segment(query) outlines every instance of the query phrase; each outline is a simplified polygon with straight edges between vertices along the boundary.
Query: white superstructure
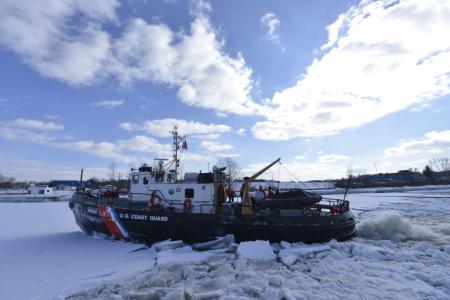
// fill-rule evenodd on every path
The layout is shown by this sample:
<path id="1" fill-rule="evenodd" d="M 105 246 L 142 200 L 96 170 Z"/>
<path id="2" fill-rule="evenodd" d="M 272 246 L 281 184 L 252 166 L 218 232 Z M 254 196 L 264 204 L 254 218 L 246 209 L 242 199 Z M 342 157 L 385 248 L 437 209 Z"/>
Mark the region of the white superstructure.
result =
<path id="1" fill-rule="evenodd" d="M 191 205 L 191 212 L 196 213 L 213 213 L 216 206 L 220 206 L 226 201 L 226 195 L 225 191 L 227 187 L 226 180 L 226 176 L 223 172 L 223 169 L 216 169 L 210 173 L 187 173 L 184 180 L 176 180 L 174 170 L 166 170 L 162 167 L 161 160 L 157 160 L 154 167 L 143 166 L 138 169 L 131 172 L 130 179 L 130 200 L 137 202 L 148 202 L 149 206 L 173 207 L 177 211 L 185 209 L 187 205 Z"/>

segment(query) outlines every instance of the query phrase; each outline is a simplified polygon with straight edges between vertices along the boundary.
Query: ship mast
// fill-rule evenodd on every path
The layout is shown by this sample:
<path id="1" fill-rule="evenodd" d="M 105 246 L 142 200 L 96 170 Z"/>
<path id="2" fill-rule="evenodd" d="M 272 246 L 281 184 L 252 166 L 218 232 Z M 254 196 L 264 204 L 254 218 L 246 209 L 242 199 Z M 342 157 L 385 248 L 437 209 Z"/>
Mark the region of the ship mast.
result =
<path id="1" fill-rule="evenodd" d="M 180 148 L 180 144 L 181 144 L 186 141 L 185 140 L 186 137 L 184 136 L 180 136 L 178 133 L 177 126 L 174 126 L 174 128 L 170 133 L 172 134 L 173 138 L 173 158 L 175 178 L 178 179 L 178 172 L 179 164 L 178 151 Z"/>

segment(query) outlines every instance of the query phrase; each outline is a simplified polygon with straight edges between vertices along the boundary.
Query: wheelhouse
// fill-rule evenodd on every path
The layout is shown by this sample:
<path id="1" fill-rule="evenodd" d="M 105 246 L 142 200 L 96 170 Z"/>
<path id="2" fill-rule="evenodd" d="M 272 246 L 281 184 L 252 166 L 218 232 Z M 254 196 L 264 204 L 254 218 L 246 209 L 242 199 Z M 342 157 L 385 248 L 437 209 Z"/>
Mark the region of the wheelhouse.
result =
<path id="1" fill-rule="evenodd" d="M 130 175 L 130 192 L 129 199 L 134 202 L 148 202 L 149 207 L 157 208 L 161 207 L 165 208 L 172 207 L 174 211 L 181 211 L 186 209 L 186 204 L 189 203 L 191 213 L 215 213 L 215 207 L 222 205 L 225 202 L 227 182 L 226 175 L 223 168 L 214 167 L 212 172 L 203 173 L 201 172 L 195 173 L 193 172 L 184 174 L 184 179 L 177 179 L 176 171 L 172 169 L 166 169 L 164 164 L 166 160 L 156 158 L 153 167 L 144 165 L 137 169 L 133 169 Z"/>

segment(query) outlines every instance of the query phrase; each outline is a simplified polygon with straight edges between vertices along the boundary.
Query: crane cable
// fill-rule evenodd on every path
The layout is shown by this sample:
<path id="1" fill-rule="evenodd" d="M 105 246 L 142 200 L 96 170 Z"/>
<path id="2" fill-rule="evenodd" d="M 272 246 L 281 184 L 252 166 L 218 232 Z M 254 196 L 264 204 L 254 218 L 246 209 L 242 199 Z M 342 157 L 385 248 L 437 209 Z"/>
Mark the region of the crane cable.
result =
<path id="1" fill-rule="evenodd" d="M 282 161 L 279 161 L 279 163 L 291 176 L 297 180 L 297 182 L 301 182 L 300 181 L 293 173 L 288 170 L 286 166 L 283 166 L 285 165 L 280 162 Z"/>

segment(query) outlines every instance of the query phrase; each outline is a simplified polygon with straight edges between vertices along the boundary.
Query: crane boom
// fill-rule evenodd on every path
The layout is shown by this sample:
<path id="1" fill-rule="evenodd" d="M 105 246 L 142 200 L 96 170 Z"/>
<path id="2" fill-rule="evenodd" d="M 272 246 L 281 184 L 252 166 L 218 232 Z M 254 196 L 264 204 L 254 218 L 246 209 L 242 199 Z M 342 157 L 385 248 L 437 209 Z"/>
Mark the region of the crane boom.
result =
<path id="1" fill-rule="evenodd" d="M 281 158 L 279 158 L 273 162 L 262 169 L 250 177 L 249 178 L 250 182 L 252 182 L 254 180 L 270 168 L 275 164 L 281 160 Z"/>
<path id="2" fill-rule="evenodd" d="M 281 158 L 278 158 L 278 159 L 274 161 L 268 165 L 251 176 L 249 177 L 244 177 L 243 205 L 241 209 L 241 214 L 244 215 L 250 215 L 252 214 L 251 201 L 249 194 L 249 190 L 251 182 L 254 180 L 273 166 L 281 160 Z"/>

